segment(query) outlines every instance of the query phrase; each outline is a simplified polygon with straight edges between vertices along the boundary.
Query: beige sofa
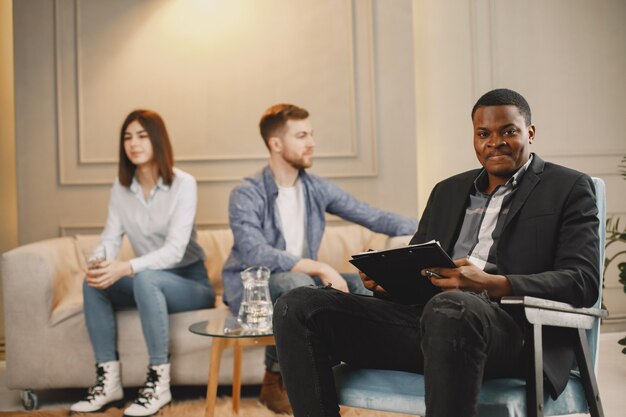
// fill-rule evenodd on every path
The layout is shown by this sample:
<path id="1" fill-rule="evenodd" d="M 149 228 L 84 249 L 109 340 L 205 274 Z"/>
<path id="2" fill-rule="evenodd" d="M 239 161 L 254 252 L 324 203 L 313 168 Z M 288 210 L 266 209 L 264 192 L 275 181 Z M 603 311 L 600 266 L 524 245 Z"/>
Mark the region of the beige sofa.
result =
<path id="1" fill-rule="evenodd" d="M 74 237 L 62 237 L 24 245 L 2 255 L 2 269 L 5 321 L 7 387 L 11 389 L 34 390 L 91 386 L 94 381 L 94 359 L 87 333 L 82 308 L 82 283 L 85 267 L 85 257 L 97 243 L 98 235 L 81 235 Z M 180 385 L 203 385 L 207 384 L 211 338 L 190 333 L 188 327 L 194 322 L 211 319 L 219 309 L 226 309 L 219 297 L 215 308 L 170 315 L 172 383 Z M 408 241 L 407 237 L 389 238 L 356 225 L 338 225 L 327 227 L 318 257 L 342 272 L 355 272 L 348 260 L 352 253 L 369 249 L 379 249 Z M 118 311 L 118 348 L 122 365 L 122 379 L 125 386 L 140 386 L 144 381 L 148 358 L 137 312 L 133 310 Z M 199 230 L 198 238 L 207 255 L 207 266 L 212 284 L 218 295 L 222 295 L 221 269 L 232 245 L 232 235 L 229 229 Z M 244 348 L 242 384 L 260 384 L 264 372 L 262 347 Z M 232 351 L 226 350 L 220 369 L 220 384 L 232 383 Z M 120 256 L 125 260 L 133 255 L 130 245 L 125 241 Z"/>

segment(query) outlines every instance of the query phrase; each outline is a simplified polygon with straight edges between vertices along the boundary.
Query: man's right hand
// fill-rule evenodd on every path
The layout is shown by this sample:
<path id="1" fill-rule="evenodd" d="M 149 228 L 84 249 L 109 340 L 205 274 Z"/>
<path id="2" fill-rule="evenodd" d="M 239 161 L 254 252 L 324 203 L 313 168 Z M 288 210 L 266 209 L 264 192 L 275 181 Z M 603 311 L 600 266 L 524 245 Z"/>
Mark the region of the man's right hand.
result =
<path id="1" fill-rule="evenodd" d="M 349 292 L 347 283 L 343 277 L 333 268 L 329 265 L 325 263 L 306 258 L 303 258 L 295 264 L 291 270 L 295 272 L 302 272 L 312 276 L 318 276 L 325 285 L 331 284 L 333 288 L 337 289 L 344 292 Z"/>
<path id="2" fill-rule="evenodd" d="M 319 275 L 320 278 L 325 285 L 331 284 L 333 288 L 340 290 L 344 292 L 349 292 L 348 286 L 346 280 L 336 271 L 332 267 L 328 266 L 329 270 L 325 273 Z"/>

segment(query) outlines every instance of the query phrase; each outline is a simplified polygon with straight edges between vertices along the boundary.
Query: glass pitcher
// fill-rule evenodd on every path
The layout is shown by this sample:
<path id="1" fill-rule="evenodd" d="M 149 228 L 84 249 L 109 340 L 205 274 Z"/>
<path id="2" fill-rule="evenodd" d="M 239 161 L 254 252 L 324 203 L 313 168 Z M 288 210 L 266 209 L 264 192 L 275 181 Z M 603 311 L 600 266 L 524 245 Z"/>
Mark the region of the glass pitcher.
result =
<path id="1" fill-rule="evenodd" d="M 248 268 L 241 272 L 241 276 L 243 283 L 243 295 L 237 319 L 241 326 L 247 330 L 253 330 L 259 332 L 271 332 L 272 328 L 272 320 L 273 308 L 269 290 L 269 284 L 270 270 L 264 266 L 256 266 Z"/>

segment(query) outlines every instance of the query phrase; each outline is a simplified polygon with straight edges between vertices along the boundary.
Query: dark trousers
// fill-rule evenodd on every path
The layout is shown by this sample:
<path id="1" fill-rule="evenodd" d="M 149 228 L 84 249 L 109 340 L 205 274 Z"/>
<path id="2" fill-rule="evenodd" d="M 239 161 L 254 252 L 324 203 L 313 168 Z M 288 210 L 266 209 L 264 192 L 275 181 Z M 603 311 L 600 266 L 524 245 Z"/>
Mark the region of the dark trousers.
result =
<path id="1" fill-rule="evenodd" d="M 273 326 L 276 340 L 279 362 L 295 417 L 340 416 L 332 371 L 332 367 L 342 361 L 356 367 L 390 369 L 424 373 L 426 392 L 427 417 L 456 416 L 468 417 L 476 414 L 478 396 L 483 378 L 490 378 L 521 375 L 523 332 L 511 316 L 484 295 L 455 291 L 438 294 L 424 306 L 402 305 L 373 297 L 347 294 L 331 288 L 302 287 L 294 289 L 281 297 L 275 305 Z"/>

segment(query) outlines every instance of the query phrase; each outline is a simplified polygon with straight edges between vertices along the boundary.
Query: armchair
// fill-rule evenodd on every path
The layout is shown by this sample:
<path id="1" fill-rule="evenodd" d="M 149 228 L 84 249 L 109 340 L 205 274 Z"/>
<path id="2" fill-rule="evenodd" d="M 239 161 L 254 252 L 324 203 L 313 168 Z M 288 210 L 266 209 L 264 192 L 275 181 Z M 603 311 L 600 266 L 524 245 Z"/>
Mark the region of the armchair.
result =
<path id="1" fill-rule="evenodd" d="M 484 381 L 479 398 L 478 415 L 486 417 L 501 417 L 548 416 L 581 413 L 590 413 L 592 417 L 604 416 L 595 376 L 600 326 L 600 319 L 607 316 L 606 310 L 600 309 L 602 284 L 602 276 L 599 276 L 600 292 L 598 300 L 593 308 L 575 308 L 567 304 L 531 297 L 503 297 L 501 303 L 517 305 L 524 310 L 527 320 L 532 328 L 534 355 L 527 380 L 516 378 L 493 379 Z M 335 381 L 340 405 L 425 416 L 425 396 L 423 375 L 400 371 L 352 368 L 344 363 L 334 367 Z M 575 328 L 579 331 L 575 349 L 579 371 L 572 371 L 564 392 L 555 401 L 543 392 L 543 367 L 541 326 L 551 326 Z M 605 226 L 605 184 L 600 178 L 593 178 L 599 219 L 600 271 L 604 260 Z"/>

